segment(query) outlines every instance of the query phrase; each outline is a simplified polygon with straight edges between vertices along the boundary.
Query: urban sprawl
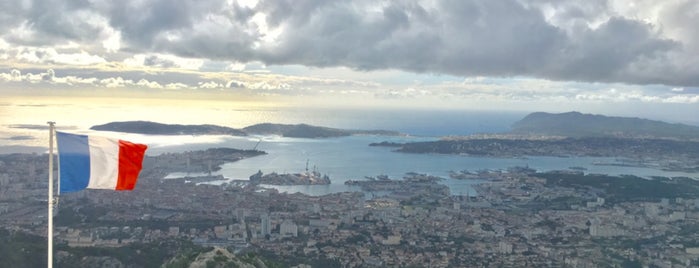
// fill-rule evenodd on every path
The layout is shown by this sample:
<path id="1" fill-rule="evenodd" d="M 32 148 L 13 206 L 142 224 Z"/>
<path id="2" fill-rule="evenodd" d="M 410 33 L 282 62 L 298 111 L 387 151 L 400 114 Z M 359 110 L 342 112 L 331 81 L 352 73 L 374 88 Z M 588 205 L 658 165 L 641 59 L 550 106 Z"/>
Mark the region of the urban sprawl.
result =
<path id="1" fill-rule="evenodd" d="M 646 267 L 696 267 L 699 263 L 699 198 L 688 192 L 673 192 L 673 189 L 697 189 L 695 183 L 684 179 L 656 178 L 659 186 L 650 185 L 658 195 L 639 197 L 633 191 L 641 193 L 649 189 L 631 189 L 627 191 L 610 191 L 607 184 L 596 185 L 595 179 L 630 179 L 586 174 L 579 170 L 539 173 L 525 167 L 499 171 L 455 172 L 456 178 L 479 181 L 473 186 L 477 193 L 471 196 L 455 196 L 435 177 L 410 172 L 405 178 L 368 178 L 347 182 L 361 188 L 362 192 L 349 192 L 318 196 L 284 193 L 239 181 L 215 186 L 190 179 L 164 179 L 170 172 L 191 169 L 198 171 L 211 169 L 211 155 L 200 151 L 148 157 L 136 189 L 129 192 L 91 190 L 61 195 L 58 201 L 55 218 L 56 243 L 73 247 L 122 247 L 130 244 L 170 239 L 186 239 L 200 246 L 220 248 L 233 253 L 265 251 L 287 259 L 326 259 L 344 267 L 588 267 L 638 265 Z M 47 155 L 11 154 L 0 156 L 0 227 L 15 232 L 24 232 L 46 237 L 47 231 Z M 305 262 L 290 263 L 304 268 Z M 585 184 L 571 178 L 588 179 Z M 232 156 L 233 161 L 246 156 Z"/>

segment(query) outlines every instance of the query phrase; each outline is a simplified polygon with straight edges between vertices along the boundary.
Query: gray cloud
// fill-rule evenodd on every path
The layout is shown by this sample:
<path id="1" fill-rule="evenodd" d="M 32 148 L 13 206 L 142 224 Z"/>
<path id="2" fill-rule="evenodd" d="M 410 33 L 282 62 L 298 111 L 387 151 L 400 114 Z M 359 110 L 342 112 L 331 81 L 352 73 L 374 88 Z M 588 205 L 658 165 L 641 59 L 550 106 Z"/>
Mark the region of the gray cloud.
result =
<path id="1" fill-rule="evenodd" d="M 632 70 L 633 64 L 646 59 L 656 59 L 679 47 L 679 43 L 669 40 L 655 37 L 648 25 L 642 23 L 621 18 L 613 18 L 593 30 L 586 30 L 581 32 L 566 44 L 558 54 L 553 56 L 549 72 L 554 78 L 588 81 L 602 81 L 606 82 L 627 81 L 639 83 L 650 83 L 654 82 L 672 84 L 673 80 L 658 78 L 652 80 L 639 76 Z M 682 81 L 686 83 L 696 83 L 691 81 Z"/>
<path id="2" fill-rule="evenodd" d="M 2 36 L 8 41 L 16 44 L 41 46 L 70 41 L 76 41 L 82 43 L 91 41 L 102 32 L 103 28 L 95 23 L 91 16 L 95 13 L 88 1 L 68 1 L 37 0 L 33 1 L 5 1 L 1 4 L 0 19 L 1 24 L 0 29 L 4 32 L 19 28 L 34 30 L 33 35 L 22 32 L 9 33 Z"/>
<path id="3" fill-rule="evenodd" d="M 157 67 L 168 68 L 176 66 L 176 64 L 171 60 L 163 59 L 156 56 L 149 56 L 144 59 L 144 65 L 146 66 Z"/>
<path id="4" fill-rule="evenodd" d="M 421 73 L 450 74 L 460 76 L 525 76 L 549 79 L 594 82 L 619 82 L 637 84 L 662 84 L 680 86 L 699 86 L 699 35 L 692 25 L 697 25 L 699 2 L 690 0 L 659 6 L 659 16 L 654 25 L 623 14 L 605 0 L 584 1 L 512 0 L 493 1 L 487 0 L 387 1 L 263 0 L 251 8 L 216 0 L 190 1 L 181 0 L 121 1 L 94 3 L 86 1 L 46 1 L 33 1 L 30 7 L 3 3 L 0 13 L 1 30 L 12 30 L 23 25 L 34 31 L 35 35 L 6 34 L 1 37 L 12 44 L 50 44 L 57 41 L 72 41 L 88 47 L 100 46 L 90 36 L 104 35 L 111 28 L 121 33 L 121 53 L 169 53 L 184 57 L 206 58 L 214 60 L 243 62 L 260 61 L 266 64 L 294 64 L 319 67 L 344 66 L 359 70 L 397 69 Z M 148 58 L 144 64 L 165 67 L 172 66 L 162 59 Z M 265 25 L 260 25 L 259 14 L 265 14 Z M 278 28 L 280 32 L 275 37 L 273 31 Z"/>

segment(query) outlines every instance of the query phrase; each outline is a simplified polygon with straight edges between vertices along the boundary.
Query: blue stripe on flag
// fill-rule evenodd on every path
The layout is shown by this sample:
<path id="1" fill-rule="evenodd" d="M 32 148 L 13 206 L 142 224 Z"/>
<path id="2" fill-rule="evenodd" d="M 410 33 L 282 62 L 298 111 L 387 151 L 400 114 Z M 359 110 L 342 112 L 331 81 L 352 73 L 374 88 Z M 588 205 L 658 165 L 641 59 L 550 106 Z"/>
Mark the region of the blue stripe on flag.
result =
<path id="1" fill-rule="evenodd" d="M 88 136 L 84 135 L 79 135 L 57 132 L 57 139 L 59 162 L 60 186 L 59 193 L 79 191 L 85 189 L 88 184 L 90 176 L 90 161 Z"/>

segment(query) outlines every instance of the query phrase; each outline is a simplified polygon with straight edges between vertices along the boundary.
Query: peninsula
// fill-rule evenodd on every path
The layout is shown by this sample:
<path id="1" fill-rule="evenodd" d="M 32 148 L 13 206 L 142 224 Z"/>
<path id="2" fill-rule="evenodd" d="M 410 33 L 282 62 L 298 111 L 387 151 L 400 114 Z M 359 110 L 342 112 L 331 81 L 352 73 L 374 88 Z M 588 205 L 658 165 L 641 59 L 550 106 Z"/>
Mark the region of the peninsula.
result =
<path id="1" fill-rule="evenodd" d="M 694 172 L 699 171 L 699 127 L 634 118 L 610 117 L 571 112 L 560 114 L 532 113 L 514 124 L 511 132 L 506 133 L 478 135 L 458 137 L 445 137 L 436 141 L 400 143 L 390 142 L 373 143 L 369 146 L 393 147 L 397 152 L 416 153 L 458 154 L 476 156 L 497 157 L 556 156 L 560 157 L 579 156 L 606 157 L 621 157 L 630 159 L 634 166 L 656 166 L 665 170 Z"/>
<path id="2" fill-rule="evenodd" d="M 93 126 L 89 129 L 94 130 L 142 134 L 155 135 L 220 135 L 243 136 L 248 135 L 243 131 L 237 129 L 209 124 L 199 125 L 166 124 L 147 121 L 125 121 L 123 122 L 111 122 L 106 124 Z"/>
<path id="3" fill-rule="evenodd" d="M 258 124 L 239 129 L 215 125 L 192 125 L 168 124 L 146 121 L 125 121 L 123 122 L 111 122 L 106 124 L 93 126 L 89 129 L 96 130 L 155 135 L 225 135 L 236 136 L 259 135 L 277 135 L 285 137 L 302 138 L 320 138 L 339 137 L 355 135 L 371 135 L 394 136 L 402 135 L 397 131 L 379 130 L 357 130 L 341 129 L 309 125 L 305 124 L 280 124 L 266 123 Z"/>
<path id="4" fill-rule="evenodd" d="M 162 168 L 168 170 L 169 173 L 178 172 L 197 173 L 217 171 L 221 169 L 221 165 L 225 163 L 235 162 L 243 159 L 266 154 L 264 151 L 252 150 L 243 150 L 231 148 L 210 148 L 206 150 L 190 151 L 179 153 L 164 153 L 156 158 L 168 160 L 159 162 L 168 164 Z M 149 157 L 144 160 L 146 166 L 151 164 L 152 158 Z"/>
<path id="5" fill-rule="evenodd" d="M 308 125 L 306 124 L 297 124 L 293 125 L 289 124 L 282 124 L 262 123 L 243 128 L 244 131 L 249 134 L 268 135 L 279 135 L 284 137 L 307 138 L 319 138 L 338 137 L 356 135 L 371 135 L 394 136 L 402 135 L 398 132 L 385 130 L 353 130 L 332 128 Z"/>
<path id="6" fill-rule="evenodd" d="M 571 137 L 609 137 L 632 138 L 650 138 L 665 139 L 692 140 L 699 141 L 699 126 L 695 126 L 644 119 L 637 118 L 604 116 L 604 115 L 583 114 L 578 112 L 571 112 L 554 114 L 541 112 L 536 112 L 528 115 L 512 125 L 511 134 L 530 135 L 560 136 Z"/>

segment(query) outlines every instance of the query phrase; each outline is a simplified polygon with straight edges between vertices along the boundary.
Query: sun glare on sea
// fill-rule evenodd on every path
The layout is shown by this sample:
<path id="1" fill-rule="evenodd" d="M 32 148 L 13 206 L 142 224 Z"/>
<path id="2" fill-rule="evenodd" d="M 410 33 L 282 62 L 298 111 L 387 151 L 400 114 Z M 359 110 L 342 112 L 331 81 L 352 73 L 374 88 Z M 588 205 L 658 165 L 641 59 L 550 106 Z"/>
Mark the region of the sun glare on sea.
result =
<path id="1" fill-rule="evenodd" d="M 111 98 L 101 97 L 97 98 L 77 97 L 32 97 L 3 99 L 0 103 L 0 134 L 6 138 L 1 141 L 4 145 L 43 146 L 46 142 L 47 136 L 41 128 L 46 125 L 46 121 L 55 121 L 58 130 L 79 132 L 84 131 L 95 125 L 118 121 L 135 121 L 140 120 L 171 124 L 210 124 L 240 128 L 262 122 L 274 122 L 284 105 L 272 102 L 198 99 L 191 100 L 183 99 L 129 98 Z"/>

